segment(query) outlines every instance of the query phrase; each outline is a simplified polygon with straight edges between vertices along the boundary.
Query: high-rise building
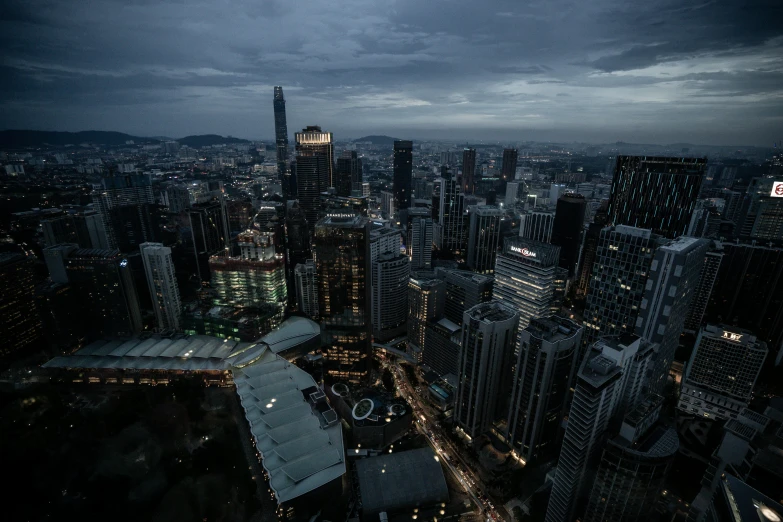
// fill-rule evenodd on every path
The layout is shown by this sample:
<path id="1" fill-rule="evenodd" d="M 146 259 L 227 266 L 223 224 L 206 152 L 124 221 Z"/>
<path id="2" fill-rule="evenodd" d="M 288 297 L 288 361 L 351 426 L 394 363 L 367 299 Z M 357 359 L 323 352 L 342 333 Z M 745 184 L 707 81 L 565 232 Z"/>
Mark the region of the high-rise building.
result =
<path id="1" fill-rule="evenodd" d="M 411 270 L 429 270 L 432 266 L 432 254 L 434 221 L 429 217 L 420 217 L 414 216 L 407 230 L 407 249 L 411 262 Z"/>
<path id="2" fill-rule="evenodd" d="M 467 264 L 470 269 L 478 273 L 487 274 L 494 273 L 495 264 L 500 236 L 500 224 L 504 214 L 501 210 L 493 206 L 481 205 L 479 206 L 471 206 L 468 210 L 469 220 Z"/>
<path id="3" fill-rule="evenodd" d="M 392 192 L 386 191 L 380 191 L 380 209 L 384 216 L 389 218 L 394 215 L 397 209 L 395 205 L 395 196 Z"/>
<path id="4" fill-rule="evenodd" d="M 525 239 L 547 243 L 551 243 L 555 216 L 555 211 L 548 209 L 542 209 L 538 210 L 533 210 L 523 211 L 520 215 L 520 223 L 519 236 Z"/>
<path id="5" fill-rule="evenodd" d="M 401 252 L 401 245 L 402 237 L 400 229 L 388 227 L 377 227 L 370 230 L 370 262 L 374 263 L 378 260 L 380 255 L 384 253 L 393 253 L 397 254 Z"/>
<path id="6" fill-rule="evenodd" d="M 142 243 L 140 247 L 141 254 L 147 282 L 158 327 L 161 331 L 170 330 L 179 330 L 182 307 L 170 248 L 164 246 L 160 243 Z"/>
<path id="7" fill-rule="evenodd" d="M 398 248 L 396 252 L 386 252 L 379 254 L 378 258 L 373 261 L 372 274 L 372 315 L 373 335 L 377 341 L 384 343 L 405 334 L 407 327 L 408 305 L 408 283 L 410 276 L 410 262 L 407 256 L 402 255 Z"/>
<path id="8" fill-rule="evenodd" d="M 515 179 L 515 174 L 517 165 L 518 153 L 517 149 L 504 149 L 502 161 L 501 176 L 503 182 L 507 183 Z"/>
<path id="9" fill-rule="evenodd" d="M 0 334 L 3 340 L 0 350 L 0 357 L 6 357 L 10 355 L 22 353 L 34 345 L 41 338 L 42 332 L 41 322 L 35 306 L 35 278 L 32 258 L 20 253 L 10 252 L 0 253 Z"/>
<path id="10" fill-rule="evenodd" d="M 282 187 L 283 197 L 287 201 L 291 196 L 290 175 L 291 177 L 290 167 L 288 163 L 288 149 L 289 143 L 288 136 L 285 100 L 282 86 L 275 86 L 273 103 L 274 114 L 276 149 L 277 173 Z"/>
<path id="11" fill-rule="evenodd" d="M 662 393 L 683 329 L 688 310 L 698 284 L 699 276 L 709 244 L 708 240 L 682 236 L 656 249 L 650 269 L 636 324 L 635 333 L 658 346 L 652 373 L 649 378 L 648 389 L 654 393 Z"/>
<path id="12" fill-rule="evenodd" d="M 157 242 L 161 240 L 161 232 L 165 217 L 165 209 L 161 205 L 145 203 L 138 204 L 114 206 L 109 211 L 109 220 L 111 228 L 109 235 L 114 238 L 115 246 L 122 252 L 136 252 L 143 242 Z"/>
<path id="13" fill-rule="evenodd" d="M 436 277 L 446 282 L 445 315 L 447 319 L 456 324 L 461 324 L 463 314 L 467 310 L 481 303 L 487 302 L 492 299 L 494 281 L 492 277 L 478 274 L 468 271 L 436 268 Z"/>
<path id="14" fill-rule="evenodd" d="M 230 237 L 228 227 L 228 220 L 225 202 L 221 199 L 215 201 L 193 205 L 188 212 L 191 230 L 191 236 L 199 274 L 204 282 L 209 280 L 210 276 L 208 260 L 212 256 L 218 254 L 226 254 L 230 245 Z"/>
<path id="15" fill-rule="evenodd" d="M 655 346 L 632 334 L 601 339 L 590 347 L 578 374 L 554 481 L 545 518 L 546 522 L 560 522 L 573 520 L 581 494 L 586 488 L 585 475 L 589 462 L 593 460 L 601 446 L 599 437 L 605 433 L 612 418 L 636 407 L 643 398 L 641 391 L 646 370 Z"/>
<path id="16" fill-rule="evenodd" d="M 436 279 L 419 279 L 411 278 L 408 283 L 408 340 L 409 346 L 414 345 L 420 353 L 425 345 L 425 336 L 428 323 L 443 318 L 445 311 L 445 300 L 446 286 L 444 281 Z"/>
<path id="17" fill-rule="evenodd" d="M 311 258 L 304 263 L 297 264 L 295 268 L 296 288 L 296 294 L 298 309 L 299 311 L 314 320 L 318 318 L 318 292 L 315 263 Z"/>
<path id="18" fill-rule="evenodd" d="M 320 126 L 308 126 L 300 132 L 295 133 L 297 162 L 297 185 L 302 182 L 299 172 L 300 167 L 299 164 L 301 158 L 317 156 L 323 156 L 326 160 L 326 183 L 322 190 L 325 191 L 329 187 L 334 187 L 334 149 L 332 132 L 323 132 Z"/>
<path id="19" fill-rule="evenodd" d="M 701 268 L 698 281 L 686 317 L 684 325 L 684 331 L 691 333 L 695 333 L 699 331 L 712 293 L 713 286 L 717 277 L 723 256 L 724 255 L 720 243 L 712 242 L 709 251 L 705 254 L 704 261 Z"/>
<path id="20" fill-rule="evenodd" d="M 459 369 L 459 361 L 461 342 L 461 328 L 460 324 L 455 323 L 446 318 L 442 318 L 427 325 L 424 331 L 425 339 L 422 357 L 422 364 L 441 376 L 451 374 L 457 376 Z"/>
<path id="21" fill-rule="evenodd" d="M 49 274 L 50 279 L 54 282 L 65 284 L 69 282 L 66 269 L 67 259 L 72 252 L 79 249 L 79 245 L 75 243 L 65 243 L 44 248 L 42 252 Z"/>
<path id="22" fill-rule="evenodd" d="M 352 196 L 355 191 L 361 193 L 361 185 L 363 180 L 362 171 L 362 163 L 355 150 L 345 150 L 337 160 L 336 165 L 336 173 L 335 188 L 338 195 L 347 197 Z"/>
<path id="23" fill-rule="evenodd" d="M 438 228 L 435 234 L 435 243 L 441 252 L 451 254 L 457 257 L 461 257 L 466 247 L 465 235 L 464 197 L 459 180 L 447 169 L 439 180 L 439 195 Z"/>
<path id="24" fill-rule="evenodd" d="M 163 206 L 167 208 L 169 213 L 177 214 L 188 209 L 192 204 L 190 192 L 187 187 L 180 183 L 170 183 L 161 194 Z"/>
<path id="25" fill-rule="evenodd" d="M 762 241 L 774 241 L 778 242 L 783 241 L 783 197 L 777 195 L 773 197 L 760 197 L 754 209 L 754 214 L 748 218 L 752 223 L 750 230 L 749 237 L 755 240 Z"/>
<path id="26" fill-rule="evenodd" d="M 520 319 L 520 328 L 525 328 L 533 318 L 548 317 L 551 313 L 551 307 L 554 296 L 554 284 L 557 274 L 559 255 L 559 247 L 544 243 L 526 240 L 516 237 L 511 237 L 506 239 L 502 252 L 498 254 L 495 270 L 495 284 L 492 298 L 501 301 L 519 312 Z"/>
<path id="27" fill-rule="evenodd" d="M 101 188 L 92 195 L 95 208 L 99 215 L 103 225 L 103 229 L 107 235 L 106 241 L 110 248 L 118 248 L 118 240 L 122 240 L 122 222 L 119 216 L 112 216 L 111 210 L 118 207 L 135 206 L 142 204 L 155 204 L 152 186 L 151 175 L 135 173 L 120 174 L 116 173 L 101 180 Z"/>
<path id="28" fill-rule="evenodd" d="M 619 433 L 605 443 L 600 462 L 593 481 L 585 515 L 581 520 L 588 522 L 617 522 L 649 520 L 659 499 L 666 477 L 679 448 L 679 440 L 675 429 L 657 423 L 664 397 L 651 395 L 624 417 Z"/>
<path id="29" fill-rule="evenodd" d="M 371 275 L 370 252 L 370 224 L 367 218 L 340 214 L 320 219 L 315 228 L 314 253 L 318 286 L 319 310 L 322 338 L 325 354 L 325 368 L 332 377 L 356 382 L 363 381 L 368 376 L 371 351 Z"/>
<path id="30" fill-rule="evenodd" d="M 504 374 L 508 372 L 516 341 L 519 321 L 519 315 L 511 308 L 497 300 L 477 305 L 464 312 L 462 327 L 462 345 L 460 349 L 458 372 L 459 379 L 456 394 L 454 418 L 459 429 L 473 439 L 484 433 L 498 417 L 503 392 Z"/>
<path id="31" fill-rule="evenodd" d="M 506 190 L 505 194 L 504 203 L 505 207 L 510 209 L 514 209 L 517 201 L 519 190 L 519 182 L 508 182 L 506 185 Z"/>
<path id="32" fill-rule="evenodd" d="M 648 230 L 620 225 L 615 227 L 607 227 L 602 229 L 597 247 L 589 293 L 587 295 L 584 316 L 585 333 L 584 338 L 586 343 L 591 343 L 601 336 L 634 332 L 655 250 L 663 240 Z"/>
<path id="33" fill-rule="evenodd" d="M 294 307 L 296 294 L 295 277 L 295 267 L 312 259 L 310 238 L 312 234 L 303 210 L 297 201 L 287 201 L 286 205 L 285 228 L 285 251 L 287 291 L 289 298 L 289 307 Z"/>
<path id="34" fill-rule="evenodd" d="M 476 149 L 469 148 L 465 148 L 463 152 L 462 165 L 462 193 L 466 195 L 471 195 L 475 192 L 476 182 Z"/>
<path id="35" fill-rule="evenodd" d="M 330 171 L 329 166 L 329 155 L 313 153 L 306 156 L 297 155 L 295 169 L 296 176 L 297 198 L 309 226 L 312 227 L 319 219 L 321 204 L 321 194 L 326 191 L 328 187 Z"/>
<path id="36" fill-rule="evenodd" d="M 595 212 L 592 223 L 588 225 L 583 244 L 581 258 L 579 265 L 576 284 L 576 293 L 577 297 L 583 298 L 587 295 L 592 277 L 592 271 L 601 232 L 606 225 L 608 219 L 606 211 L 607 210 L 608 200 L 602 200 Z"/>
<path id="37" fill-rule="evenodd" d="M 567 270 L 569 279 L 574 277 L 579 259 L 582 242 L 586 204 L 584 196 L 574 193 L 565 193 L 558 198 L 552 232 L 551 243 L 560 247 L 560 255 L 559 266 Z"/>
<path id="38" fill-rule="evenodd" d="M 395 210 L 399 211 L 410 207 L 412 187 L 412 150 L 413 146 L 412 141 L 406 140 L 397 140 L 394 142 L 393 165 L 393 187 Z"/>
<path id="39" fill-rule="evenodd" d="M 543 460 L 556 456 L 562 434 L 560 428 L 567 412 L 567 403 L 577 370 L 578 353 L 581 349 L 582 327 L 570 319 L 558 316 L 553 316 L 545 319 L 531 319 L 529 325 L 519 332 L 519 344 L 515 368 L 507 423 L 506 442 L 512 447 L 515 457 L 524 461 Z"/>
<path id="40" fill-rule="evenodd" d="M 694 350 L 685 370 L 678 406 L 681 411 L 700 417 L 728 420 L 737 416 L 750 402 L 754 386 L 768 352 L 766 344 L 757 340 L 756 336 L 748 331 L 730 327 L 707 325 L 699 332 Z"/>
<path id="41" fill-rule="evenodd" d="M 86 211 L 41 221 L 44 238 L 44 244 L 48 247 L 64 243 L 76 243 L 82 248 L 108 248 L 108 240 L 101 217 L 96 211 Z"/>
<path id="42" fill-rule="evenodd" d="M 707 162 L 705 158 L 679 158 L 617 155 L 617 159 L 608 208 L 609 222 L 614 225 L 624 225 L 651 230 L 655 233 L 671 239 L 686 233 L 699 193 Z"/>
<path id="43" fill-rule="evenodd" d="M 92 320 L 91 332 L 96 338 L 107 337 L 128 337 L 139 333 L 142 329 L 142 322 L 138 296 L 128 259 L 117 250 L 78 249 L 68 255 L 66 267 L 69 281 L 77 292 L 84 313 L 89 315 Z"/>

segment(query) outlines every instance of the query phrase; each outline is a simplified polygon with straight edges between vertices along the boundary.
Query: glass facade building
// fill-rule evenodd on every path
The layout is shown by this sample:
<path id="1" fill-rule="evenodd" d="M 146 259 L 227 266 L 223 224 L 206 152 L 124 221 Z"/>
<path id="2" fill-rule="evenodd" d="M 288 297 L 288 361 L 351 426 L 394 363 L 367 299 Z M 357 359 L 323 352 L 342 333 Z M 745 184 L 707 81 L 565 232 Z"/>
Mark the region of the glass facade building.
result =
<path id="1" fill-rule="evenodd" d="M 406 140 L 397 140 L 394 142 L 393 163 L 393 181 L 394 207 L 397 212 L 410 207 L 412 187 L 412 150 L 413 146 L 412 141 Z"/>

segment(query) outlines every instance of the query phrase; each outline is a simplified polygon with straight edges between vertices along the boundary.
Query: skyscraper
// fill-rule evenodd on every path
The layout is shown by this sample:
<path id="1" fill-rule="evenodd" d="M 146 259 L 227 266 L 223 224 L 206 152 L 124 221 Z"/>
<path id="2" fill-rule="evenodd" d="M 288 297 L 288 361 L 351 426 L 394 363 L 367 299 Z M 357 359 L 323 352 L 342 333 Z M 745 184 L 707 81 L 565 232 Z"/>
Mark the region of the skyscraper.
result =
<path id="1" fill-rule="evenodd" d="M 495 264 L 500 236 L 500 222 L 505 213 L 496 207 L 485 205 L 470 206 L 468 211 L 469 219 L 467 262 L 468 268 L 478 273 L 487 274 L 494 274 Z"/>
<path id="2" fill-rule="evenodd" d="M 552 232 L 551 243 L 560 247 L 560 258 L 559 263 L 560 267 L 568 270 L 568 277 L 571 278 L 575 275 L 581 249 L 586 203 L 584 196 L 574 193 L 566 193 L 558 198 Z"/>
<path id="3" fill-rule="evenodd" d="M 675 352 L 678 346 L 689 307 L 697 286 L 709 241 L 701 239 L 682 236 L 656 249 L 636 323 L 635 333 L 650 342 L 657 344 L 658 348 L 648 387 L 652 393 L 662 393 Z"/>
<path id="4" fill-rule="evenodd" d="M 63 243 L 75 243 L 84 248 L 108 248 L 107 236 L 101 216 L 96 211 L 86 211 L 41 221 L 44 238 L 44 242 L 47 247 Z"/>
<path id="5" fill-rule="evenodd" d="M 414 345 L 419 352 L 424 348 L 427 324 L 444 316 L 445 308 L 445 297 L 446 287 L 444 281 L 436 279 L 419 279 L 411 278 L 408 283 L 408 338 L 409 346 Z"/>
<path id="6" fill-rule="evenodd" d="M 471 148 L 465 148 L 463 152 L 462 167 L 462 193 L 466 195 L 471 195 L 475 192 L 476 181 L 475 177 L 476 173 L 476 150 Z"/>
<path id="7" fill-rule="evenodd" d="M 576 292 L 577 296 L 583 298 L 587 295 L 592 278 L 592 271 L 595 260 L 598 244 L 601 236 L 601 232 L 606 225 L 608 219 L 606 211 L 609 200 L 602 200 L 593 218 L 593 222 L 589 225 L 586 232 L 579 265 Z"/>
<path id="8" fill-rule="evenodd" d="M 608 208 L 609 222 L 615 225 L 626 225 L 639 228 L 650 229 L 655 233 L 671 239 L 686 233 L 694 209 L 706 168 L 707 160 L 703 158 L 682 158 L 617 155 L 617 159 Z"/>
<path id="9" fill-rule="evenodd" d="M 677 409 L 701 418 L 724 419 L 736 418 L 740 411 L 747 406 L 750 401 L 754 386 L 768 352 L 766 344 L 758 340 L 751 332 L 737 328 L 707 325 L 699 331 L 696 346 L 686 367 Z"/>
<path id="10" fill-rule="evenodd" d="M 311 234 L 304 212 L 297 201 L 286 201 L 285 231 L 285 245 L 286 279 L 288 288 L 289 306 L 293 307 L 295 303 L 296 290 L 295 281 L 295 267 L 312 259 L 310 238 Z"/>
<path id="11" fill-rule="evenodd" d="M 117 215 L 113 218 L 111 210 L 118 207 L 135 206 L 142 204 L 155 204 L 152 187 L 151 176 L 147 174 L 130 173 L 124 174 L 115 173 L 101 180 L 101 188 L 92 195 L 93 202 L 103 224 L 103 229 L 107 235 L 106 241 L 110 248 L 118 248 L 118 240 L 123 239 L 117 235 L 122 233 L 122 223 Z"/>
<path id="12" fill-rule="evenodd" d="M 436 276 L 446 282 L 445 317 L 455 324 L 460 325 L 465 311 L 481 303 L 487 302 L 492 299 L 493 289 L 493 277 L 481 275 L 465 270 L 452 270 L 436 268 Z"/>
<path id="13" fill-rule="evenodd" d="M 447 169 L 439 180 L 439 210 L 438 215 L 439 219 L 435 242 L 441 252 L 451 254 L 457 257 L 463 256 L 466 248 L 465 235 L 464 196 L 461 190 L 460 183 Z"/>
<path id="14" fill-rule="evenodd" d="M 411 270 L 429 270 L 432 266 L 432 254 L 433 234 L 434 224 L 432 219 L 428 217 L 415 217 L 412 221 L 408 232 L 410 240 L 408 244 L 408 248 L 411 261 Z"/>
<path id="15" fill-rule="evenodd" d="M 160 243 L 142 243 L 140 247 L 146 278 L 158 327 L 161 330 L 179 330 L 182 310 L 180 295 L 170 248 L 164 246 Z"/>
<path id="16" fill-rule="evenodd" d="M 338 195 L 347 197 L 353 195 L 353 191 L 361 192 L 361 184 L 363 180 L 362 169 L 362 163 L 355 150 L 345 150 L 337 160 L 336 165 L 336 173 L 335 188 Z"/>
<path id="17" fill-rule="evenodd" d="M 35 306 L 35 280 L 33 266 L 33 259 L 20 253 L 10 252 L 0 253 L 0 334 L 3 340 L 0 350 L 0 356 L 4 357 L 16 353 L 21 353 L 33 346 L 42 335 L 41 322 Z"/>
<path id="18" fill-rule="evenodd" d="M 547 243 L 551 243 L 555 216 L 555 211 L 548 209 L 535 209 L 531 210 L 523 211 L 520 216 L 520 225 L 519 236 L 525 239 Z"/>
<path id="19" fill-rule="evenodd" d="M 684 331 L 691 333 L 696 333 L 700 329 L 712 292 L 713 286 L 717 277 L 723 256 L 722 246 L 718 243 L 710 242 L 710 249 L 705 255 L 699 276 L 698 282 L 694 290 L 694 294 L 689 307 L 684 324 Z"/>
<path id="20" fill-rule="evenodd" d="M 284 200 L 290 199 L 292 193 L 290 183 L 290 167 L 288 163 L 288 136 L 285 104 L 285 100 L 282 86 L 274 86 L 274 115 L 276 146 L 277 172 L 281 184 Z"/>
<path id="21" fill-rule="evenodd" d="M 317 320 L 318 316 L 318 290 L 316 276 L 316 268 L 313 260 L 309 259 L 304 263 L 297 264 L 295 268 L 296 288 L 296 298 L 299 311 L 312 319 Z"/>
<path id="22" fill-rule="evenodd" d="M 517 359 L 514 363 L 515 369 L 507 425 L 506 441 L 513 449 L 515 456 L 528 463 L 536 459 L 545 460 L 556 455 L 561 434 L 560 427 L 567 412 L 567 401 L 577 370 L 578 353 L 581 349 L 582 327 L 569 319 L 557 315 L 544 319 L 531 319 L 529 325 L 519 332 L 519 345 Z"/>
<path id="23" fill-rule="evenodd" d="M 533 318 L 548 317 L 551 313 L 551 304 L 554 297 L 554 284 L 558 267 L 559 247 L 543 243 L 512 237 L 506 239 L 502 252 L 497 257 L 495 272 L 495 284 L 492 298 L 503 302 L 520 313 L 520 328 L 525 328 Z"/>
<path id="24" fill-rule="evenodd" d="M 326 182 L 324 190 L 329 187 L 334 187 L 334 149 L 332 132 L 323 132 L 320 126 L 308 126 L 300 132 L 295 133 L 297 162 L 297 170 L 299 167 L 299 163 L 302 158 L 316 156 L 322 156 L 326 158 Z M 297 184 L 301 183 L 301 179 L 298 170 L 297 171 Z"/>
<path id="25" fill-rule="evenodd" d="M 506 191 L 504 201 L 505 208 L 514 209 L 517 201 L 517 197 L 519 192 L 519 182 L 508 182 L 506 185 Z"/>
<path id="26" fill-rule="evenodd" d="M 228 219 L 225 202 L 221 199 L 215 201 L 193 205 L 188 212 L 191 230 L 191 236 L 199 274 L 204 282 L 210 279 L 209 262 L 210 256 L 217 254 L 226 254 L 230 245 L 230 237 L 228 227 Z"/>
<path id="27" fill-rule="evenodd" d="M 503 153 L 501 174 L 502 182 L 507 183 L 515 179 L 516 167 L 517 167 L 518 153 L 517 149 L 510 148 L 512 149 L 504 149 Z"/>
<path id="28" fill-rule="evenodd" d="M 459 355 L 458 382 L 455 404 L 454 418 L 458 427 L 472 439 L 484 433 L 497 418 L 499 411 L 498 405 L 502 401 L 504 373 L 509 371 L 509 365 L 516 341 L 519 321 L 519 316 L 513 309 L 500 302 L 494 301 L 477 305 L 464 312 L 462 327 L 462 344 Z"/>
<path id="29" fill-rule="evenodd" d="M 306 156 L 296 156 L 296 174 L 297 196 L 300 207 L 304 213 L 307 223 L 311 228 L 318 221 L 321 207 L 321 194 L 326 191 L 328 187 L 330 171 L 329 166 L 329 158 L 326 154 L 313 154 Z"/>
<path id="30" fill-rule="evenodd" d="M 615 227 L 607 227 L 602 230 L 597 248 L 590 287 L 586 300 L 586 306 L 584 314 L 585 342 L 590 344 L 600 336 L 634 332 L 655 250 L 664 241 L 649 230 L 620 225 Z"/>
<path id="31" fill-rule="evenodd" d="M 396 140 L 394 143 L 393 166 L 393 186 L 395 209 L 399 211 L 410 207 L 412 184 L 412 141 L 406 140 Z"/>
<path id="32" fill-rule="evenodd" d="M 373 261 L 372 274 L 372 314 L 373 336 L 380 342 L 386 342 L 405 334 L 407 326 L 408 304 L 408 283 L 410 276 L 410 260 L 399 252 L 399 247 L 396 252 L 385 252 L 380 254 L 377 259 Z"/>
<path id="33" fill-rule="evenodd" d="M 322 338 L 325 354 L 325 368 L 332 377 L 356 382 L 363 381 L 368 375 L 371 352 L 371 316 L 370 224 L 366 217 L 341 215 L 322 218 L 315 227 L 314 252 L 318 285 L 319 311 Z"/>

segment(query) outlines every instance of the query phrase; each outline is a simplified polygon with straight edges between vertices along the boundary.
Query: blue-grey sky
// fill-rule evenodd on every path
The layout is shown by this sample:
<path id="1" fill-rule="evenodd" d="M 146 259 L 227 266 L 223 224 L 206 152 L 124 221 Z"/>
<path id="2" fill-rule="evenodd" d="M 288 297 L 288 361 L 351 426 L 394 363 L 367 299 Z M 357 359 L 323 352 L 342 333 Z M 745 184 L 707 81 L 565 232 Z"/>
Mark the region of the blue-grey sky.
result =
<path id="1" fill-rule="evenodd" d="M 0 5 L 0 127 L 72 131 L 94 129 L 176 137 L 213 132 L 249 138 L 273 137 L 272 86 L 283 84 L 287 100 L 289 132 L 312 123 L 334 132 L 337 139 L 380 133 L 415 139 L 557 140 L 770 145 L 783 137 L 783 4 L 780 0 L 716 1 L 664 0 L 309 0 L 97 0 L 73 2 L 54 0 L 4 0 Z"/>

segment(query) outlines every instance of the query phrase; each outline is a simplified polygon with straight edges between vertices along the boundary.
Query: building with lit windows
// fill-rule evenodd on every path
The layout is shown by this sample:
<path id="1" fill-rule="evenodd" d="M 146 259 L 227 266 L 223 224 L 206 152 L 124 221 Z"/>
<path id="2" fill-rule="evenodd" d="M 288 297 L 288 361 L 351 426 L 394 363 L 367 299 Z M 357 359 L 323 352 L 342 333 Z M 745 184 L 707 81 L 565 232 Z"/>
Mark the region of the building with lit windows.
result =
<path id="1" fill-rule="evenodd" d="M 432 266 L 432 254 L 434 223 L 430 217 L 414 217 L 407 231 L 409 240 L 407 245 L 408 254 L 411 260 L 411 270 L 429 270 Z"/>
<path id="2" fill-rule="evenodd" d="M 35 305 L 35 288 L 34 263 L 32 258 L 19 253 L 0 253 L 0 331 L 3 341 L 0 351 L 0 356 L 6 356 L 15 353 L 22 353 L 39 339 L 42 333 L 40 320 Z"/>
<path id="3" fill-rule="evenodd" d="M 140 247 L 145 274 L 158 327 L 161 331 L 168 330 L 179 330 L 182 311 L 180 295 L 170 248 L 164 246 L 160 243 L 143 243 Z"/>
<path id="4" fill-rule="evenodd" d="M 188 212 L 191 231 L 191 236 L 199 274 L 204 282 L 209 280 L 209 266 L 208 262 L 210 257 L 218 254 L 225 255 L 230 245 L 230 236 L 226 203 L 220 195 L 217 200 L 193 205 Z"/>
<path id="5" fill-rule="evenodd" d="M 412 151 L 413 145 L 412 141 L 406 140 L 397 140 L 394 142 L 393 163 L 393 190 L 394 210 L 398 211 L 409 208 L 412 195 Z"/>
<path id="6" fill-rule="evenodd" d="M 318 299 L 316 275 L 316 268 L 313 260 L 308 260 L 304 263 L 298 264 L 295 269 L 296 285 L 296 295 L 298 310 L 312 319 L 318 319 Z"/>
<path id="7" fill-rule="evenodd" d="M 482 205 L 468 207 L 469 224 L 468 235 L 467 264 L 469 268 L 477 273 L 488 274 L 494 273 L 496 259 L 501 232 L 500 227 L 504 212 L 494 206 Z"/>
<path id="8" fill-rule="evenodd" d="M 436 277 L 444 281 L 446 285 L 445 310 L 445 317 L 456 324 L 461 324 L 463 315 L 465 311 L 479 304 L 490 301 L 493 295 L 493 277 L 477 274 L 464 270 L 455 270 L 436 268 Z"/>
<path id="9" fill-rule="evenodd" d="M 372 270 L 372 329 L 374 338 L 379 342 L 383 343 L 405 334 L 407 329 L 408 301 L 408 283 L 410 276 L 410 262 L 407 256 L 402 255 L 398 248 L 397 252 L 386 252 L 379 254 L 378 258 L 373 261 Z"/>
<path id="10" fill-rule="evenodd" d="M 329 187 L 334 187 L 334 153 L 333 136 L 331 132 L 323 132 L 320 126 L 308 126 L 300 132 L 295 133 L 295 145 L 297 160 L 297 184 L 301 183 L 301 177 L 299 173 L 300 166 L 299 163 L 302 158 L 312 157 L 317 156 L 325 158 L 326 165 L 326 181 L 325 185 L 321 191 L 325 190 Z"/>
<path id="11" fill-rule="evenodd" d="M 509 182 L 515 179 L 518 157 L 518 153 L 517 149 L 510 148 L 512 149 L 504 149 L 503 153 L 501 173 L 502 181 L 505 183 Z"/>
<path id="12" fill-rule="evenodd" d="M 442 318 L 444 313 L 446 286 L 444 281 L 435 279 L 421 279 L 411 278 L 407 284 L 408 292 L 408 328 L 407 333 L 408 343 L 415 353 L 418 359 L 422 358 L 421 354 L 425 344 L 425 336 L 428 322 Z"/>
<path id="13" fill-rule="evenodd" d="M 466 247 L 464 205 L 464 195 L 458 178 L 450 170 L 445 169 L 438 181 L 439 192 L 438 226 L 434 236 L 434 241 L 439 250 L 457 257 L 464 256 Z"/>

